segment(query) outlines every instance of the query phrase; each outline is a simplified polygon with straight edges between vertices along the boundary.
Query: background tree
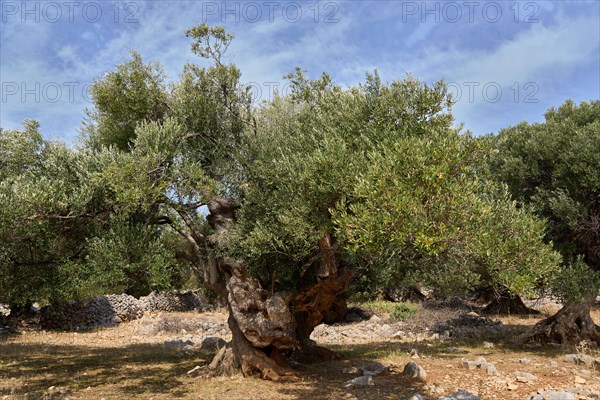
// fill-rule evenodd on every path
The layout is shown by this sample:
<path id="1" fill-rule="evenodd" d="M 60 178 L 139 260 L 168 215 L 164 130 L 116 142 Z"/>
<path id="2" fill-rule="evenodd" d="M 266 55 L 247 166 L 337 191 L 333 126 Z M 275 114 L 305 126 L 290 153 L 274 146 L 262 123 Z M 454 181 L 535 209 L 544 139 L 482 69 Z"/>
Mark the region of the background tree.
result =
<path id="1" fill-rule="evenodd" d="M 508 184 L 511 194 L 523 205 L 529 205 L 541 216 L 549 220 L 548 238 L 552 240 L 564 257 L 564 269 L 555 282 L 555 293 L 563 297 L 565 305 L 557 314 L 539 323 L 533 330 L 532 339 L 565 343 L 576 343 L 582 340 L 593 340 L 600 343 L 598 327 L 593 323 L 589 313 L 600 286 L 600 101 L 584 102 L 577 105 L 570 100 L 556 109 L 552 108 L 545 114 L 546 122 L 531 124 L 525 122 L 503 130 L 495 137 L 489 137 L 496 151 L 490 162 L 492 172 L 497 179 Z"/>
<path id="2" fill-rule="evenodd" d="M 114 217 L 115 211 L 107 202 L 107 187 L 96 177 L 106 164 L 106 154 L 98 154 L 88 151 L 74 151 L 63 144 L 43 140 L 36 122 L 27 120 L 23 130 L 0 131 L 0 163 L 3 168 L 0 183 L 0 301 L 9 303 L 16 313 L 35 301 L 43 303 L 60 300 L 83 298 L 105 293 L 150 291 L 153 287 L 168 287 L 169 270 L 173 263 L 169 253 L 157 241 L 157 236 L 150 230 L 131 226 L 132 221 L 119 221 Z M 119 235 L 120 241 L 114 239 Z"/>

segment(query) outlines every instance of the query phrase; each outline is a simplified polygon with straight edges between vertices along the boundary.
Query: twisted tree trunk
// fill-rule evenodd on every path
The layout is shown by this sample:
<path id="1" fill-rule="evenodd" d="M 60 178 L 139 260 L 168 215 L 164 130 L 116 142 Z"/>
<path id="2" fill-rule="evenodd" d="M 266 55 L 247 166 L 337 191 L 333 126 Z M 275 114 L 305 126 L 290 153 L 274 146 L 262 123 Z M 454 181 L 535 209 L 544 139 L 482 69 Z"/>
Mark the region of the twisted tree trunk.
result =
<path id="1" fill-rule="evenodd" d="M 590 315 L 590 310 L 595 301 L 596 295 L 594 294 L 589 296 L 585 300 L 564 305 L 562 309 L 555 314 L 537 323 L 526 336 L 526 341 L 532 341 L 544 343 L 559 343 L 565 345 L 575 345 L 585 340 L 600 345 L 600 328 L 595 324 Z"/>
<path id="2" fill-rule="evenodd" d="M 352 275 L 349 271 L 343 270 L 339 275 L 331 276 L 317 283 L 305 288 L 295 297 L 294 308 L 296 323 L 296 335 L 298 342 L 298 346 L 295 350 L 295 358 L 301 360 L 330 359 L 338 358 L 337 354 L 325 348 L 318 346 L 309 338 L 316 326 L 323 322 L 328 323 L 334 323 L 344 318 L 347 311 L 345 300 L 338 296 L 347 289 Z"/>
<path id="3" fill-rule="evenodd" d="M 209 370 L 216 374 L 229 374 L 240 370 L 245 376 L 258 375 L 265 379 L 274 380 L 288 380 L 297 378 L 287 362 L 292 356 L 296 359 L 332 358 L 336 354 L 318 346 L 310 340 L 310 335 L 317 325 L 324 321 L 331 322 L 345 315 L 345 301 L 338 296 L 347 289 L 351 274 L 347 271 L 340 271 L 339 258 L 339 249 L 335 244 L 335 240 L 327 234 L 319 241 L 319 262 L 317 268 L 317 282 L 302 289 L 295 296 L 287 292 L 272 292 L 264 289 L 258 280 L 249 275 L 245 266 L 240 261 L 226 258 L 215 259 L 209 265 L 216 267 L 220 273 L 220 278 L 215 284 L 219 293 L 225 298 L 228 305 L 229 315 L 228 323 L 232 333 L 232 341 L 219 351 L 209 366 Z M 228 199 L 220 198 L 209 203 L 210 214 L 207 219 L 216 232 L 208 239 L 214 249 L 223 243 L 224 235 L 235 225 L 235 207 Z"/>
<path id="4" fill-rule="evenodd" d="M 240 371 L 246 376 L 258 374 L 264 379 L 275 380 L 294 379 L 294 373 L 287 365 L 281 355 L 290 352 L 295 344 L 293 330 L 295 325 L 284 298 L 281 294 L 276 294 L 270 297 L 264 297 L 264 291 L 256 285 L 257 281 L 246 277 L 231 276 L 228 285 L 228 307 L 229 313 L 228 324 L 232 334 L 232 341 L 219 351 L 208 368 L 218 374 L 230 374 Z"/>
<path id="5" fill-rule="evenodd" d="M 483 310 L 484 313 L 504 315 L 534 315 L 539 314 L 539 312 L 528 307 L 527 306 L 519 295 L 512 295 L 506 290 L 500 290 L 498 291 L 490 288 L 487 293 L 481 292 L 481 300 L 484 300 L 486 296 L 489 303 Z"/>

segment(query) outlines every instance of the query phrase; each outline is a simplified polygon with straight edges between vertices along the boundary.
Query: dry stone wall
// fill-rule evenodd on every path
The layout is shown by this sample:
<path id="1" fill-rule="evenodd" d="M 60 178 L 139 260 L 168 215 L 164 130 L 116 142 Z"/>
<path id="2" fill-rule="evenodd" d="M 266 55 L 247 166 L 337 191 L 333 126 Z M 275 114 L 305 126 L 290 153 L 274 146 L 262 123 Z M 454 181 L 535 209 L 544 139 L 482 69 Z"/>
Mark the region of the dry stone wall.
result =
<path id="1" fill-rule="evenodd" d="M 206 308 L 206 303 L 199 293 L 194 291 L 177 292 L 173 291 L 169 292 L 162 292 L 154 291 L 147 296 L 141 297 L 140 300 L 142 307 L 145 311 L 158 311 L 173 312 L 184 311 L 201 310 Z"/>
<path id="2" fill-rule="evenodd" d="M 44 307 L 38 312 L 35 319 L 41 328 L 46 329 L 75 330 L 103 326 L 112 326 L 121 322 L 135 320 L 141 318 L 145 312 L 155 312 L 160 311 L 167 312 L 203 310 L 208 305 L 197 291 L 172 292 L 154 292 L 138 299 L 127 294 L 98 296 L 86 301 L 81 301 L 57 304 Z"/>

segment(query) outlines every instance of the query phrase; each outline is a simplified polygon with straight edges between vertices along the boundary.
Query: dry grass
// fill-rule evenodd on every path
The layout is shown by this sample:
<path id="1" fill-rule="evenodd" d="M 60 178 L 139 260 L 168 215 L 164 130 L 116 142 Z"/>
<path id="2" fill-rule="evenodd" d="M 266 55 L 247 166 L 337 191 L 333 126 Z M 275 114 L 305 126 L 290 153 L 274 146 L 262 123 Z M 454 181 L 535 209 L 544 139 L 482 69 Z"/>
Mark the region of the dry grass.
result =
<path id="1" fill-rule="evenodd" d="M 410 317 L 404 320 L 403 329 L 415 332 L 421 332 L 432 328 L 435 324 L 457 318 L 461 315 L 474 309 L 466 304 L 461 302 L 448 303 L 438 302 L 413 303 L 407 302 L 417 308 L 418 312 Z M 380 317 L 386 320 L 395 321 L 394 316 L 394 311 L 399 303 L 381 300 L 373 300 L 371 301 L 351 303 L 348 306 L 358 306 L 370 310 Z"/>
<path id="2" fill-rule="evenodd" d="M 381 317 L 386 318 L 390 317 L 394 310 L 396 303 L 388 301 L 380 300 L 369 300 L 371 301 L 359 302 L 352 302 L 348 305 L 349 307 L 356 306 L 364 308 L 370 310 L 377 315 Z"/>
<path id="3" fill-rule="evenodd" d="M 78 333 L 33 332 L 0 338 L 0 399 L 34 399 L 66 398 L 91 400 L 108 399 L 347 399 L 407 399 L 417 390 L 424 394 L 431 389 L 441 392 L 432 394 L 432 399 L 462 388 L 480 395 L 482 399 L 523 399 L 536 390 L 553 388 L 562 389 L 574 387 L 577 373 L 585 378 L 587 389 L 600 390 L 600 374 L 563 361 L 566 350 L 558 348 L 529 349 L 515 344 L 509 337 L 497 342 L 493 349 L 483 348 L 483 338 L 459 342 L 413 344 L 396 342 L 358 344 L 346 343 L 332 347 L 346 356 L 346 360 L 300 366 L 297 372 L 303 380 L 292 383 L 276 383 L 238 376 L 217 378 L 189 377 L 186 372 L 196 366 L 206 364 L 212 355 L 198 352 L 182 353 L 161 344 L 175 337 L 175 331 L 181 327 L 172 320 L 200 320 L 204 314 L 178 313 L 165 318 L 169 326 L 178 325 L 172 329 L 168 328 L 158 337 L 154 334 L 140 335 L 137 321 L 126 323 L 114 328 Z M 391 373 L 376 377 L 376 385 L 363 388 L 346 388 L 344 382 L 354 376 L 341 373 L 343 368 L 368 361 L 377 361 L 393 367 Z M 416 361 L 428 371 L 427 382 L 421 385 L 403 381 L 400 371 L 409 360 L 411 348 L 417 348 L 422 357 Z M 481 355 L 496 365 L 503 378 L 499 379 L 488 376 L 480 369 L 470 371 L 460 365 L 462 359 L 471 359 Z M 505 317 L 502 322 L 524 329 L 537 321 L 539 317 Z M 419 318 L 426 319 L 446 317 L 455 311 L 422 307 Z M 538 380 L 528 384 L 514 382 L 514 371 L 530 372 L 538 376 Z M 468 353 L 458 354 L 447 352 L 449 346 L 460 347 Z M 63 394 L 51 395 L 50 386 L 65 390 Z M 594 310 L 593 317 L 600 322 L 600 310 Z M 225 318 L 225 314 L 211 313 L 212 318 Z M 596 350 L 582 349 L 593 355 L 600 356 Z M 531 359 L 529 364 L 518 363 L 521 358 Z M 550 361 L 558 362 L 558 366 L 552 367 Z"/>
<path id="4" fill-rule="evenodd" d="M 303 381 L 283 384 L 238 376 L 212 378 L 190 377 L 185 373 L 197 365 L 203 365 L 210 361 L 210 354 L 195 353 L 189 354 L 179 354 L 156 343 L 147 344 L 132 342 L 126 326 L 119 329 L 106 329 L 94 332 L 76 334 L 62 333 L 29 333 L 4 339 L 0 346 L 0 398 L 15 399 L 66 398 L 91 400 L 106 399 L 245 399 L 397 399 L 399 393 L 409 394 L 410 388 L 398 387 L 400 383 L 397 377 L 383 377 L 377 387 L 372 387 L 361 390 L 344 388 L 344 382 L 351 377 L 341 373 L 342 368 L 353 364 L 357 359 L 328 363 L 321 363 L 304 366 L 298 369 Z M 49 396 L 58 389 L 65 391 L 62 395 Z M 57 389 L 48 391 L 53 386 Z"/>
<path id="5" fill-rule="evenodd" d="M 181 313 L 162 313 L 153 325 L 153 329 L 154 333 L 162 332 L 169 334 L 169 333 L 174 334 L 179 333 L 183 330 L 189 332 L 193 332 L 202 328 L 202 321 L 200 320 L 180 315 Z"/>

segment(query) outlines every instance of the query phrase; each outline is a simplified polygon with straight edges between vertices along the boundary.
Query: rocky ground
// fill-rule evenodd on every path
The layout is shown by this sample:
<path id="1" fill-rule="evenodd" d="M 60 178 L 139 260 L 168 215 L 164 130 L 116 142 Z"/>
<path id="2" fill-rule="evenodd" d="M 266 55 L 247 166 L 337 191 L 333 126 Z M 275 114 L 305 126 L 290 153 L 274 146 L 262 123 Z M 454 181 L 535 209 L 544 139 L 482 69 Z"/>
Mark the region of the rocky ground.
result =
<path id="1" fill-rule="evenodd" d="M 422 307 L 417 314 L 403 322 L 391 320 L 387 315 L 375 315 L 366 320 L 317 327 L 312 337 L 316 342 L 345 354 L 343 361 L 297 366 L 302 382 L 280 384 L 239 377 L 227 378 L 204 377 L 203 368 L 217 348 L 230 338 L 225 312 L 147 312 L 139 319 L 108 328 L 78 332 L 36 331 L 0 336 L 0 399 L 54 399 L 164 398 L 315 399 L 486 399 L 600 399 L 600 352 L 583 343 L 576 349 L 519 345 L 518 337 L 541 317 L 492 317 L 479 315 L 476 309 L 442 306 Z M 600 312 L 595 311 L 594 316 L 599 321 Z"/>

